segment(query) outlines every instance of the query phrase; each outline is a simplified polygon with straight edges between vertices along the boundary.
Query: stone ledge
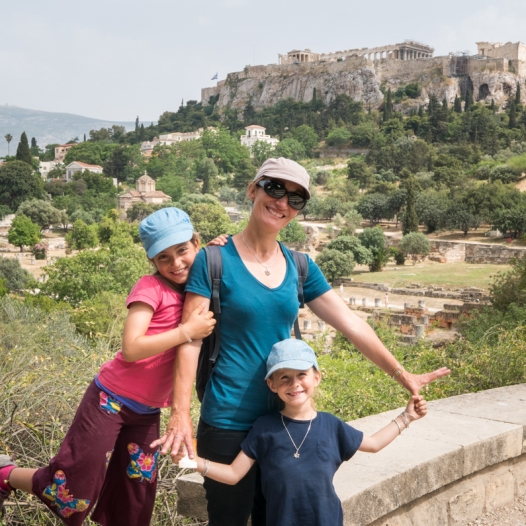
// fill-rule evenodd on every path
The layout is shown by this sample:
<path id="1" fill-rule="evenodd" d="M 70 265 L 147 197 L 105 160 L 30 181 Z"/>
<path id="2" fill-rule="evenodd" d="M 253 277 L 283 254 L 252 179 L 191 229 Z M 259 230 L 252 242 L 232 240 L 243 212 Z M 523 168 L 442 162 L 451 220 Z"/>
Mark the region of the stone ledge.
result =
<path id="1" fill-rule="evenodd" d="M 501 505 L 526 492 L 526 384 L 458 396 L 429 403 L 429 415 L 422 421 L 416 423 L 392 444 L 375 455 L 358 452 L 351 461 L 344 463 L 335 475 L 334 483 L 344 509 L 344 522 L 346 526 L 379 526 L 462 525 L 488 510 Z M 178 509 L 180 514 L 206 520 L 206 510 L 201 476 L 194 474 L 182 476 L 178 481 Z M 399 409 L 353 421 L 352 425 L 368 434 L 375 432 L 399 414 Z"/>

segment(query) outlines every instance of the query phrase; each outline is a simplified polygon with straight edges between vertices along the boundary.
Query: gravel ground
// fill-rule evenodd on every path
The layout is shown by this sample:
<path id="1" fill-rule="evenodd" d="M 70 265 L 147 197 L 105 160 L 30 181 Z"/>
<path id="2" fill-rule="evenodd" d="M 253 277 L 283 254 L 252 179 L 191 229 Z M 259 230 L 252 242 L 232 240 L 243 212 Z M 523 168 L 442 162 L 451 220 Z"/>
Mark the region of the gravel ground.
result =
<path id="1" fill-rule="evenodd" d="M 507 506 L 488 512 L 467 525 L 465 526 L 526 526 L 526 495 L 523 495 Z"/>

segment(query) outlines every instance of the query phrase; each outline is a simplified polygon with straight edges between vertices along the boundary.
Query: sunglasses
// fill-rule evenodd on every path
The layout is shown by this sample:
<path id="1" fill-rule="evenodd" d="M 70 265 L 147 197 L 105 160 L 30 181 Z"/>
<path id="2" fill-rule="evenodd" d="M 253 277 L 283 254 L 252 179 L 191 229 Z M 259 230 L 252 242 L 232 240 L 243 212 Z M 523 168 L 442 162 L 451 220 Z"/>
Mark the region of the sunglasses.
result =
<path id="1" fill-rule="evenodd" d="M 272 180 L 263 180 L 257 181 L 257 185 L 263 188 L 266 194 L 275 199 L 280 199 L 286 195 L 287 195 L 288 203 L 290 207 L 296 210 L 301 210 L 307 205 L 307 198 L 296 192 L 289 192 L 283 184 Z"/>

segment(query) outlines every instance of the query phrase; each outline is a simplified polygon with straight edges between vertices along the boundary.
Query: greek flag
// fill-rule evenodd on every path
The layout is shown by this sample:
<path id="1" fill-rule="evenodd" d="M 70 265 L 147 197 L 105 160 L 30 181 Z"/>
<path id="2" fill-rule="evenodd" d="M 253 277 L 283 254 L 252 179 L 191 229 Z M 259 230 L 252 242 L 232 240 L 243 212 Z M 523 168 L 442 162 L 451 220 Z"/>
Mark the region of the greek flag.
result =
<path id="1" fill-rule="evenodd" d="M 213 80 L 217 80 L 218 78 L 218 73 L 217 73 L 210 79 Z"/>

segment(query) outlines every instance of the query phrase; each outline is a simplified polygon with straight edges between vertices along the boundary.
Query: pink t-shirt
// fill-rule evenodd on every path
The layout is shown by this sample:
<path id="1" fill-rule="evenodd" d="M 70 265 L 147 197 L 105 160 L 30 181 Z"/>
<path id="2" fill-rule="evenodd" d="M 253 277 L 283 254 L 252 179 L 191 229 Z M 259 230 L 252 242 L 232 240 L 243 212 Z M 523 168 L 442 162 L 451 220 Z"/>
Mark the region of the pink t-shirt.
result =
<path id="1" fill-rule="evenodd" d="M 118 352 L 114 359 L 107 362 L 101 367 L 98 376 L 100 383 L 114 393 L 153 407 L 161 408 L 170 406 L 172 402 L 173 374 L 175 348 L 171 348 L 155 356 L 132 362 L 127 362 L 123 359 L 122 352 Z M 154 311 L 146 336 L 165 332 L 174 328 L 180 323 L 184 299 L 183 295 L 169 288 L 163 281 L 152 275 L 142 276 L 133 288 L 127 299 L 127 308 L 131 303 L 139 301 L 150 305 Z"/>

